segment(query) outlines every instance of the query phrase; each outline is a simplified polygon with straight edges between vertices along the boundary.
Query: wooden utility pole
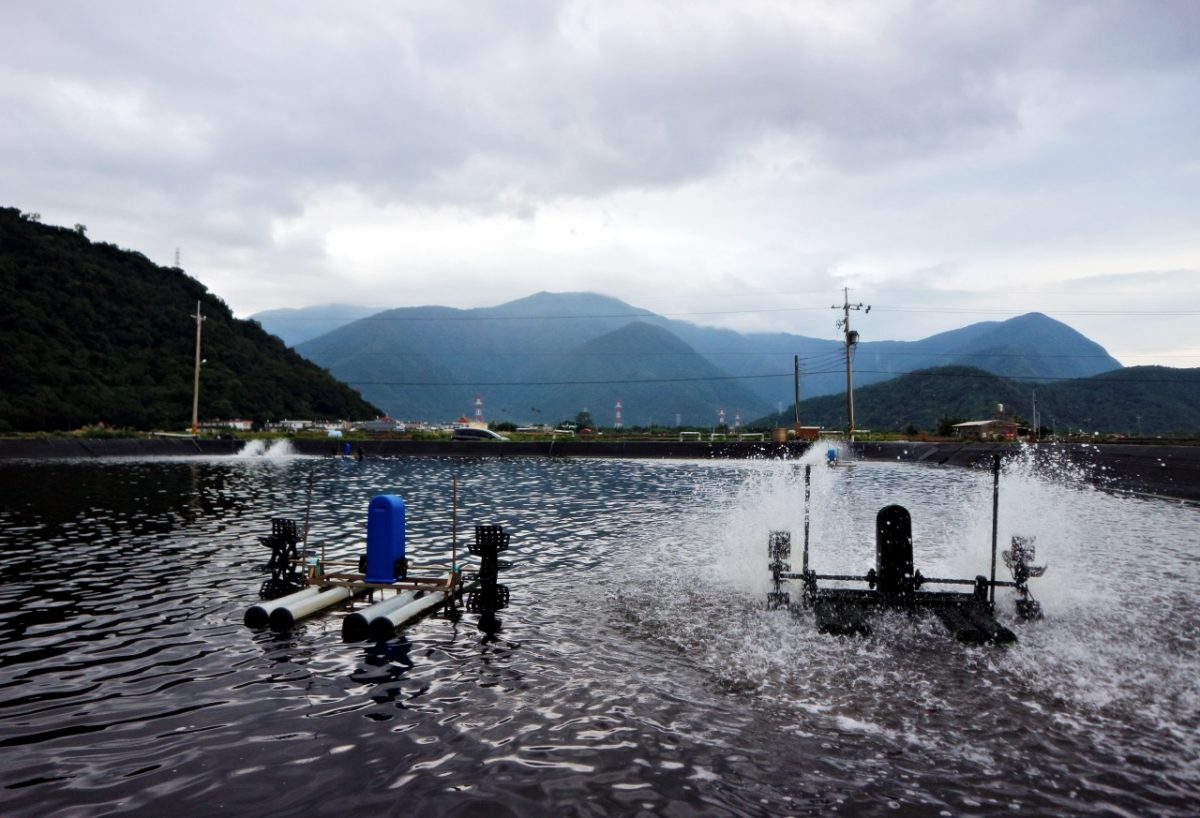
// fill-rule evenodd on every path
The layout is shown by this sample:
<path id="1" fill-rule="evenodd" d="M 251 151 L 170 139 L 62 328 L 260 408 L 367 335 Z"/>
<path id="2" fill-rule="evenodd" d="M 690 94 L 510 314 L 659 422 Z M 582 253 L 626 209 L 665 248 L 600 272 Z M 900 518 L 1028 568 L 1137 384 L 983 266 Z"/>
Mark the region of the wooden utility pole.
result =
<path id="1" fill-rule="evenodd" d="M 851 310 L 860 310 L 865 308 L 861 302 L 857 304 L 850 304 L 848 300 L 848 288 L 844 288 L 844 305 L 834 305 L 830 308 L 843 310 L 843 318 L 838 320 L 837 327 L 844 331 L 845 345 L 847 413 L 848 421 L 847 438 L 853 441 L 855 428 L 853 396 L 852 361 L 852 349 L 858 342 L 858 333 L 851 330 L 849 316 Z M 869 313 L 871 307 L 867 304 L 864 314 Z"/>
<path id="2" fill-rule="evenodd" d="M 801 424 L 799 404 L 800 400 L 800 390 L 799 386 L 800 380 L 800 371 L 798 355 L 794 355 L 794 430 L 798 440 L 801 434 Z"/>
<path id="3" fill-rule="evenodd" d="M 196 324 L 196 333 L 194 379 L 194 389 L 191 431 L 194 436 L 198 433 L 198 401 L 201 359 L 201 333 L 202 323 L 206 317 L 201 314 L 201 303 L 197 301 L 195 318 Z"/>

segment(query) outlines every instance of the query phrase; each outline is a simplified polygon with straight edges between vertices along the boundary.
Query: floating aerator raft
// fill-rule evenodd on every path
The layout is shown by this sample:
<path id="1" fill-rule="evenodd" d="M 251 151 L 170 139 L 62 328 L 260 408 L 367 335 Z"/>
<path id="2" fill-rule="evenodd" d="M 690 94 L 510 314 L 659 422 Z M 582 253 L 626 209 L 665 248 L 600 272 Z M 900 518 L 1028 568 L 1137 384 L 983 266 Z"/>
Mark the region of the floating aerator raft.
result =
<path id="1" fill-rule="evenodd" d="M 991 577 L 980 575 L 972 579 L 927 578 L 914 569 L 911 514 L 902 506 L 890 504 L 879 511 L 876 518 L 876 565 L 863 576 L 819 574 L 809 569 L 809 507 L 811 466 L 805 469 L 805 507 L 803 561 L 801 572 L 790 572 L 791 533 L 777 530 L 769 533 L 768 554 L 774 589 L 768 593 L 768 608 L 791 607 L 813 610 L 819 631 L 834 634 L 869 634 L 869 616 L 887 608 L 916 614 L 928 612 L 937 616 L 958 639 L 965 642 L 1003 644 L 1016 642 L 1014 633 L 995 619 L 995 587 L 1014 587 L 1017 592 L 1017 615 L 1024 619 L 1041 618 L 1040 607 L 1028 590 L 1027 579 L 1043 575 L 1045 566 L 1034 566 L 1033 537 L 1014 537 L 1012 549 L 1002 554 L 1013 576 L 1013 581 L 996 580 L 996 540 L 1000 459 L 997 455 L 993 463 L 993 512 Z M 802 585 L 800 605 L 794 607 L 783 583 L 797 579 Z M 925 590 L 928 585 L 952 585 L 971 586 L 971 592 Z M 822 581 L 863 582 L 867 587 L 822 587 Z"/>
<path id="2" fill-rule="evenodd" d="M 349 640 L 391 638 L 398 627 L 438 607 L 454 604 L 464 593 L 468 594 L 468 609 L 494 612 L 507 605 L 508 589 L 497 583 L 498 571 L 509 564 L 498 559 L 499 552 L 508 550 L 509 536 L 499 525 L 477 525 L 470 553 L 480 558 L 480 570 L 464 576 L 458 563 L 456 535 L 452 534 L 451 565 L 439 566 L 445 573 L 429 575 L 414 575 L 406 553 L 404 501 L 396 495 L 379 495 L 371 500 L 368 508 L 366 553 L 356 562 L 336 561 L 307 553 L 307 522 L 303 544 L 295 520 L 273 519 L 271 535 L 259 539 L 272 553 L 265 569 L 271 574 L 260 587 L 261 602 L 248 608 L 243 621 L 249 627 L 286 631 L 303 618 L 365 593 L 380 597 L 378 601 L 343 618 L 343 636 Z"/>

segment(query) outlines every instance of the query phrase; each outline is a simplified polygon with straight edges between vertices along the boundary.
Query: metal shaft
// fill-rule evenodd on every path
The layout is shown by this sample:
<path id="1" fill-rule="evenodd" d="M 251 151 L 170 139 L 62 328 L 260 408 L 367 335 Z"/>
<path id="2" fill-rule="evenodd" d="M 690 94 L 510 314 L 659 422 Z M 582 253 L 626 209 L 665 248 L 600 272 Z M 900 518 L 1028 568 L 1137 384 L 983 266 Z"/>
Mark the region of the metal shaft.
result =
<path id="1" fill-rule="evenodd" d="M 810 518 L 810 490 L 811 464 L 806 464 L 805 471 L 805 491 L 804 514 L 804 536 L 802 570 L 806 573 L 809 567 L 809 540 Z"/>
<path id="2" fill-rule="evenodd" d="M 1001 455 L 995 454 L 993 460 L 993 505 L 991 547 L 991 571 L 990 575 L 991 583 L 989 604 L 994 610 L 995 598 L 998 528 L 998 492 L 1001 464 Z"/>

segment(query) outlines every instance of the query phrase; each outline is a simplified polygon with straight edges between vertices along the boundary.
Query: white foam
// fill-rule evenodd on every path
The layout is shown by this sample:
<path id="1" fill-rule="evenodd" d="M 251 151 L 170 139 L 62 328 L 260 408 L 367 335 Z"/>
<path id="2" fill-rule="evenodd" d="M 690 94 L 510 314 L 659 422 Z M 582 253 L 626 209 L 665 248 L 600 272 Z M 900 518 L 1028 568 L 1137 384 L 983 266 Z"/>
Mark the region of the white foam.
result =
<path id="1" fill-rule="evenodd" d="M 1200 691 L 1194 668 L 1196 605 L 1192 590 L 1199 579 L 1200 511 L 1174 504 L 1109 494 L 1092 488 L 1074 466 L 1026 457 L 1005 465 L 1000 484 L 997 546 L 1007 549 L 1013 535 L 1036 536 L 1037 561 L 1050 569 L 1030 586 L 1047 615 L 1042 622 L 1017 624 L 1010 589 L 997 593 L 997 616 L 1018 632 L 1019 644 L 1007 650 L 958 645 L 933 618 L 914 622 L 901 615 L 877 617 L 873 636 L 858 639 L 820 635 L 810 614 L 766 610 L 768 531 L 792 531 L 791 569 L 800 569 L 803 547 L 805 462 L 763 462 L 740 472 L 741 485 L 730 491 L 730 474 L 716 475 L 712 489 L 697 489 L 706 501 L 662 528 L 646 532 L 614 596 L 643 633 L 684 653 L 721 688 L 787 707 L 802 725 L 822 718 L 831 727 L 859 731 L 876 728 L 924 741 L 920 716 L 893 711 L 889 701 L 915 702 L 913 713 L 958 713 L 967 718 L 976 695 L 1002 699 L 1016 695 L 1025 718 L 1040 719 L 1042 710 L 1086 725 L 1090 733 L 1136 736 L 1148 729 L 1164 740 L 1200 750 L 1200 738 L 1188 732 Z M 810 566 L 821 573 L 862 574 L 874 564 L 874 518 L 880 506 L 899 502 L 913 514 L 914 563 L 924 575 L 963 578 L 990 573 L 993 475 L 987 471 L 866 462 L 832 469 L 817 461 L 810 471 Z M 998 560 L 997 579 L 1009 579 L 1004 564 Z M 976 693 L 961 699 L 963 685 Z M 795 602 L 799 583 L 790 583 Z"/>
<path id="2" fill-rule="evenodd" d="M 275 459 L 295 456 L 297 453 L 289 440 L 285 439 L 268 440 L 258 439 L 252 439 L 247 442 L 236 456 L 240 458 L 270 458 Z"/>

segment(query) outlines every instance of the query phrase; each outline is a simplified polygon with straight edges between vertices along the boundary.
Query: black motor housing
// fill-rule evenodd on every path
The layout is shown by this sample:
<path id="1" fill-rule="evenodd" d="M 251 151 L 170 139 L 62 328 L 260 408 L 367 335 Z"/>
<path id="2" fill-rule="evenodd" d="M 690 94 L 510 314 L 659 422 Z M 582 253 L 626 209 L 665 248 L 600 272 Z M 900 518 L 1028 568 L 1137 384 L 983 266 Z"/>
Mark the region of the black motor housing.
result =
<path id="1" fill-rule="evenodd" d="M 876 518 L 876 549 L 875 584 L 880 593 L 892 595 L 908 594 L 915 590 L 913 580 L 913 549 L 911 515 L 903 506 L 893 504 L 880 509 Z"/>

